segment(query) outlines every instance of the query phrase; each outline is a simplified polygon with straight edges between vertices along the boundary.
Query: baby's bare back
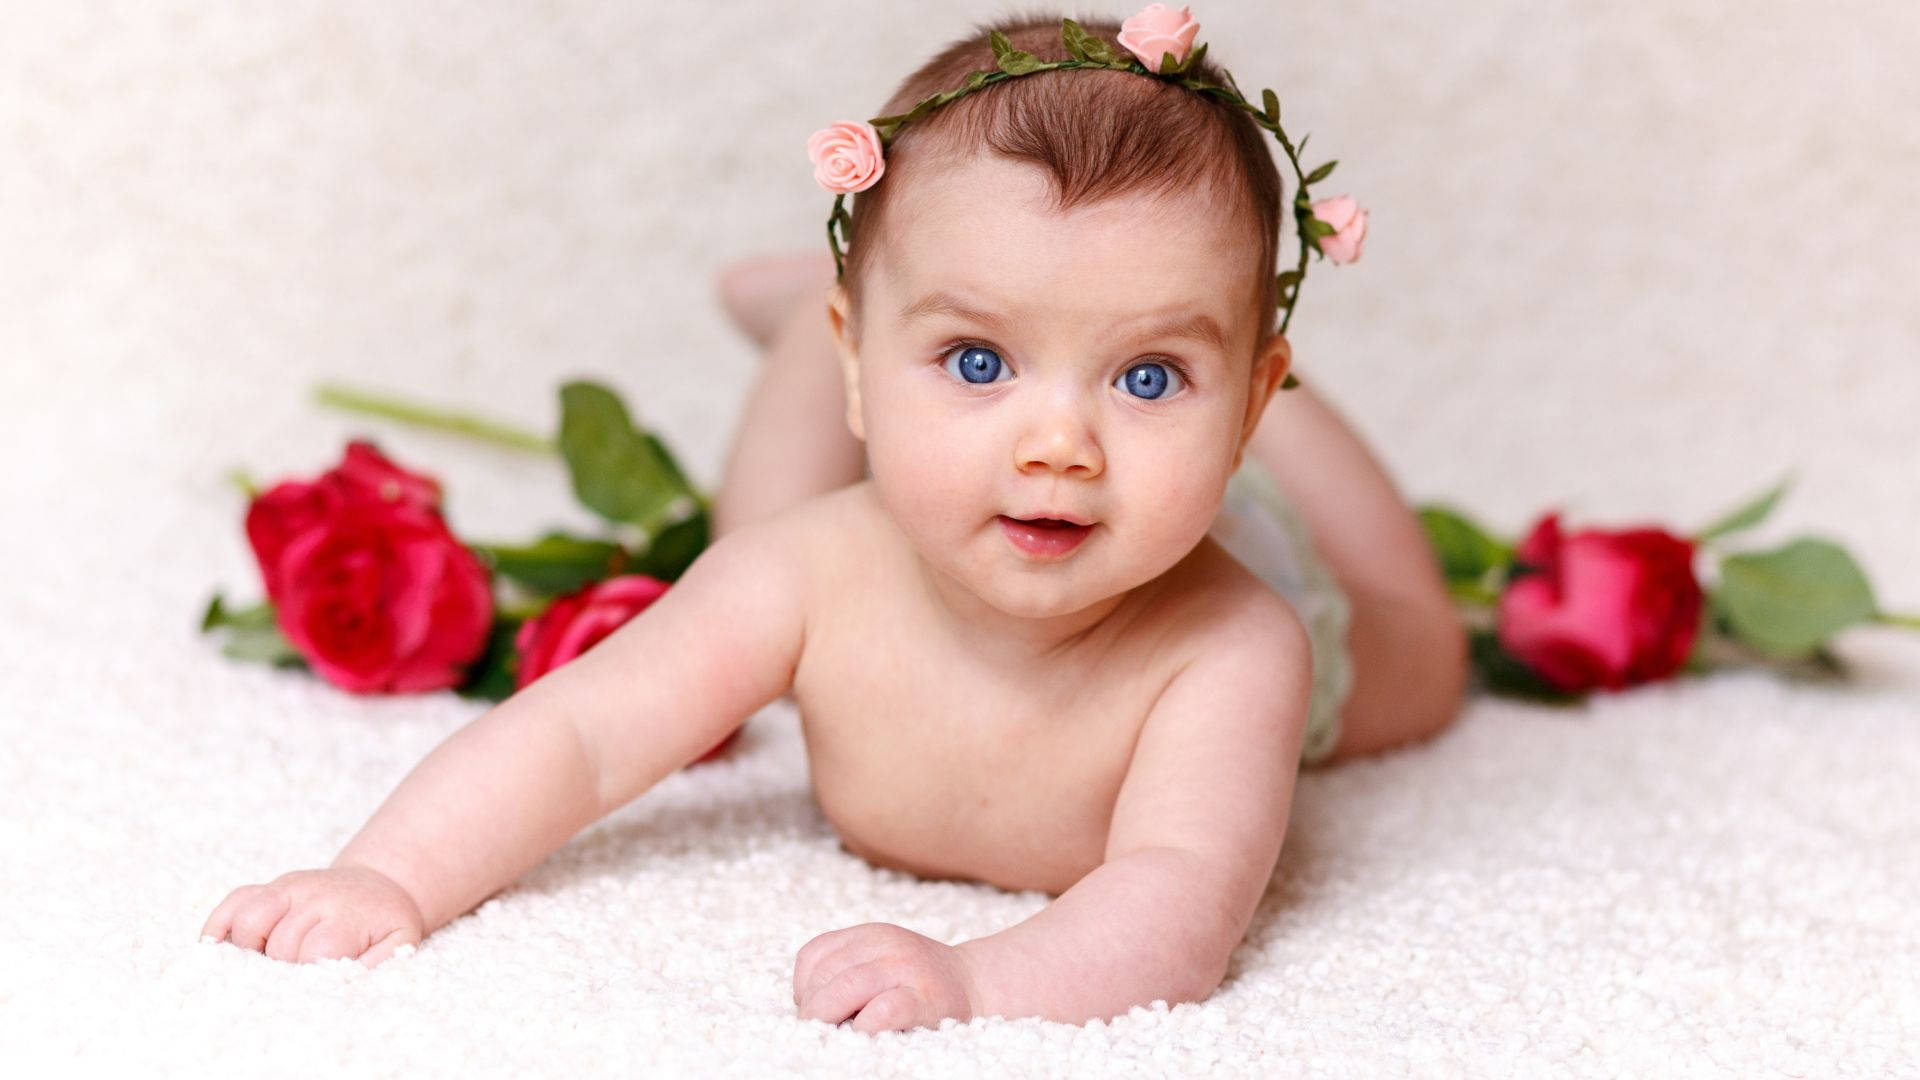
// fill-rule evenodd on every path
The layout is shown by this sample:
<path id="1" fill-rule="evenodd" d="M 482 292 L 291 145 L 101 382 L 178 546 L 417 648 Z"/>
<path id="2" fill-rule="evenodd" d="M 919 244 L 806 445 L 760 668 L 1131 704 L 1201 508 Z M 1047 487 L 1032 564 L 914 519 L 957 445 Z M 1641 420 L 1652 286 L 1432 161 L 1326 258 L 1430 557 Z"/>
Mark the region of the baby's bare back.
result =
<path id="1" fill-rule="evenodd" d="M 1042 661 L 1014 664 L 962 639 L 918 585 L 911 550 L 886 521 L 867 481 L 820 498 L 797 525 L 812 541 L 794 546 L 808 561 L 807 636 L 791 689 L 801 717 L 816 798 L 847 849 L 873 863 L 932 878 L 976 879 L 1007 888 L 1063 892 L 1103 862 L 1112 811 L 1149 709 L 1184 662 L 1203 622 L 1204 595 L 1224 588 L 1263 587 L 1210 539 L 1163 577 L 1141 589 L 1088 636 Z"/>

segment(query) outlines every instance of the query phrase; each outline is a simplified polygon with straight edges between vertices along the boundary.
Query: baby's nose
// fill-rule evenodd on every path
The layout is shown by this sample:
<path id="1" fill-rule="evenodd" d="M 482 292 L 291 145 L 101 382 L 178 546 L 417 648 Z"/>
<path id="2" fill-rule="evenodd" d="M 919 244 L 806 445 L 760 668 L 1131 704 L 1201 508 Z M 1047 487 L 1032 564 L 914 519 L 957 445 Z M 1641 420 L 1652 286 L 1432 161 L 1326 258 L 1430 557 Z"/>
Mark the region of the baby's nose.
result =
<path id="1" fill-rule="evenodd" d="M 1097 475 L 1104 470 L 1104 459 L 1096 433 L 1078 408 L 1050 403 L 1027 427 L 1015 447 L 1016 468 L 1023 472 L 1052 471 L 1088 477 Z"/>

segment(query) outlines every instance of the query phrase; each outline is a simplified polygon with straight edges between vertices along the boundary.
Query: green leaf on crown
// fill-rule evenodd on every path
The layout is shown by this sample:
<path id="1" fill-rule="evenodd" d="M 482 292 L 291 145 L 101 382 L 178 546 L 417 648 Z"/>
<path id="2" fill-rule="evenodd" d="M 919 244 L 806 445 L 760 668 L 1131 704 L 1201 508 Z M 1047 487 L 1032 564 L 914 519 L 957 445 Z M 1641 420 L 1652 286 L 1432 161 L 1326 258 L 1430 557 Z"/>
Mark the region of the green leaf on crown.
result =
<path id="1" fill-rule="evenodd" d="M 1305 177 L 1306 184 L 1316 183 L 1324 179 L 1333 172 L 1337 163 L 1337 159 L 1319 166 Z"/>
<path id="2" fill-rule="evenodd" d="M 1303 278 L 1303 274 L 1297 270 L 1289 270 L 1276 275 L 1276 286 L 1282 293 L 1286 293 L 1298 285 Z"/>
<path id="3" fill-rule="evenodd" d="M 982 70 L 976 70 L 967 77 L 965 85 L 968 90 L 977 90 L 982 87 L 993 72 Z"/>
<path id="4" fill-rule="evenodd" d="M 1003 59 L 1014 51 L 1011 46 L 1009 41 L 1001 31 L 994 30 L 990 32 L 990 46 L 997 62 Z"/>
<path id="5" fill-rule="evenodd" d="M 1325 221 L 1309 215 L 1302 219 L 1302 229 L 1309 238 L 1314 240 L 1337 233 L 1338 230 Z"/>
<path id="6" fill-rule="evenodd" d="M 1081 47 L 1088 61 L 1122 69 L 1130 65 L 1130 59 L 1124 58 L 1107 40 L 1096 35 L 1086 34 L 1081 39 Z"/>
<path id="7" fill-rule="evenodd" d="M 1264 116 L 1269 124 L 1278 124 L 1280 117 L 1280 106 L 1276 94 L 1270 88 L 1261 90 L 1264 109 Z"/>
<path id="8" fill-rule="evenodd" d="M 562 414 L 559 444 L 568 466 L 574 492 L 583 504 L 611 522 L 637 524 L 648 536 L 699 511 L 699 502 L 668 450 L 652 434 L 635 428 L 618 396 L 604 386 L 589 381 L 571 381 L 561 387 Z"/>
<path id="9" fill-rule="evenodd" d="M 1291 389 L 1299 385 L 1299 379 L 1298 381 L 1290 371 L 1283 379 L 1281 385 L 1281 389 Z"/>
<path id="10" fill-rule="evenodd" d="M 1085 44 L 1088 35 L 1072 18 L 1062 18 L 1061 35 L 1063 46 L 1070 56 L 1076 60 L 1087 61 L 1091 59 Z"/>
<path id="11" fill-rule="evenodd" d="M 1720 563 L 1721 578 L 1713 590 L 1714 605 L 1725 612 L 1733 636 L 1754 649 L 1781 658 L 1797 658 L 1811 654 L 1840 629 L 1872 619 L 1877 607 L 1869 583 L 1853 560 L 1840 546 L 1820 538 L 1802 537 L 1770 551 L 1729 556 Z"/>
<path id="12" fill-rule="evenodd" d="M 999 61 L 999 68 L 1011 75 L 1023 75 L 1051 66 L 1030 53 L 1015 50 Z"/>
<path id="13" fill-rule="evenodd" d="M 1754 526 L 1766 517 L 1793 481 L 1790 476 L 1783 479 L 1771 489 L 1721 517 L 1701 531 L 1693 540 L 1697 543 L 1704 543 L 1715 538 Z"/>
<path id="14" fill-rule="evenodd" d="M 1164 51 L 1156 72 L 1160 74 L 1178 73 L 1180 65 L 1171 52 Z"/>

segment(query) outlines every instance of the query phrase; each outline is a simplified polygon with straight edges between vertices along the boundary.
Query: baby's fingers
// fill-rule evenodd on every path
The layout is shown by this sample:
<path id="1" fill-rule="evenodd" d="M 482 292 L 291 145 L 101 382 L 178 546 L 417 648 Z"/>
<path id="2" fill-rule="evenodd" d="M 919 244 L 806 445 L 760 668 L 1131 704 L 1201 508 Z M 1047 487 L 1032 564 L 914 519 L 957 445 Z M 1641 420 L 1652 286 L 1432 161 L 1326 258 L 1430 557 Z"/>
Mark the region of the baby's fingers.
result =
<path id="1" fill-rule="evenodd" d="M 418 945 L 418 940 L 408 929 L 397 929 L 378 942 L 374 944 L 359 956 L 359 961 L 370 970 L 391 957 L 398 948 L 404 945 Z"/>
<path id="2" fill-rule="evenodd" d="M 883 992 L 901 983 L 889 961 L 870 961 L 847 968 L 832 978 L 803 1004 L 799 1014 L 801 1019 L 819 1019 L 836 1025 L 854 1015 Z"/>
<path id="3" fill-rule="evenodd" d="M 246 894 L 232 916 L 227 936 L 235 945 L 255 951 L 263 951 L 265 942 L 269 934 L 287 913 L 291 905 L 291 898 L 284 889 L 265 887 L 243 890 Z"/>
<path id="4" fill-rule="evenodd" d="M 368 932 L 351 922 L 337 917 L 321 920 L 304 939 L 297 957 L 298 962 L 358 957 L 370 943 Z"/>
<path id="5" fill-rule="evenodd" d="M 292 913 L 280 919 L 269 935 L 262 951 L 270 958 L 286 962 L 298 962 L 303 941 L 323 916 L 317 911 L 307 910 L 296 913 Z"/>
<path id="6" fill-rule="evenodd" d="M 921 1025 L 922 1008 L 919 994 L 909 986 L 899 985 L 883 991 L 862 1007 L 852 1024 L 854 1030 L 869 1034 L 887 1030 L 907 1030 Z"/>

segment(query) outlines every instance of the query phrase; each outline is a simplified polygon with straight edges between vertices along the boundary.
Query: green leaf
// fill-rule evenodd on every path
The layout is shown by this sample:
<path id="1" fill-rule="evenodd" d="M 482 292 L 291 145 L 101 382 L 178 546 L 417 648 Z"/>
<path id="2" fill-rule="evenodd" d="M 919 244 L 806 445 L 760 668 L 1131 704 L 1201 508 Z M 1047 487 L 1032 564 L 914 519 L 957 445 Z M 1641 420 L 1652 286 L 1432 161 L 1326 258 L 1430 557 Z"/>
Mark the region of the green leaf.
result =
<path id="1" fill-rule="evenodd" d="M 1262 97 L 1265 117 L 1270 124 L 1278 124 L 1280 117 L 1280 106 L 1276 94 L 1270 89 L 1262 89 Z"/>
<path id="2" fill-rule="evenodd" d="M 969 74 L 965 82 L 966 88 L 970 90 L 978 90 L 993 73 L 985 70 L 977 70 Z"/>
<path id="3" fill-rule="evenodd" d="M 1010 75 L 1023 75 L 1050 66 L 1032 54 L 1022 51 L 1014 51 L 999 59 L 998 66 Z"/>
<path id="4" fill-rule="evenodd" d="M 1071 18 L 1062 18 L 1061 35 L 1063 46 L 1070 56 L 1077 60 L 1085 61 L 1089 59 L 1084 43 L 1087 33 Z"/>
<path id="5" fill-rule="evenodd" d="M 1790 474 L 1768 491 L 1720 518 L 1700 532 L 1693 540 L 1697 543 L 1704 543 L 1714 538 L 1752 527 L 1764 519 L 1783 495 L 1792 482 Z"/>
<path id="6" fill-rule="evenodd" d="M 1323 164 L 1307 175 L 1304 181 L 1308 184 L 1318 183 L 1332 173 L 1337 163 L 1337 159 Z"/>
<path id="7" fill-rule="evenodd" d="M 990 34 L 990 45 L 997 63 L 1014 51 L 1005 35 L 1000 30 L 992 30 Z"/>
<path id="8" fill-rule="evenodd" d="M 217 627 L 257 628 L 275 625 L 275 611 L 270 602 L 263 602 L 248 608 L 235 611 L 225 607 L 222 593 L 216 592 L 203 615 L 200 628 L 203 634 Z"/>
<path id="9" fill-rule="evenodd" d="M 220 594 L 216 593 L 202 617 L 201 632 L 205 633 L 217 628 L 227 628 L 230 632 L 221 650 L 224 656 L 242 661 L 271 663 L 277 666 L 304 666 L 305 660 L 284 636 L 277 625 L 275 610 L 269 602 L 236 611 L 227 609 Z"/>
<path id="10" fill-rule="evenodd" d="M 536 592 L 555 595 L 574 591 L 590 583 L 623 573 L 634 559 L 620 544 L 603 540 L 576 537 L 557 531 L 549 531 L 532 544 L 518 546 L 473 544 L 472 548 L 500 574 Z"/>
<path id="11" fill-rule="evenodd" d="M 1177 70 L 1183 73 L 1196 69 L 1203 60 L 1207 50 L 1207 43 L 1203 43 L 1191 50 L 1185 60 L 1178 65 Z"/>
<path id="12" fill-rule="evenodd" d="M 1162 74 L 1178 73 L 1179 63 L 1170 52 L 1164 51 L 1156 72 Z"/>
<path id="13" fill-rule="evenodd" d="M 1131 58 L 1124 58 L 1118 50 L 1104 38 L 1089 34 L 1082 39 L 1082 47 L 1089 61 L 1119 68 L 1130 66 Z"/>
<path id="14" fill-rule="evenodd" d="M 585 506 L 612 522 L 638 524 L 648 535 L 694 511 L 697 501 L 683 474 L 658 439 L 635 428 L 618 396 L 602 385 L 585 381 L 571 381 L 561 387 L 562 411 L 560 446 L 570 472 L 574 492 Z"/>
<path id="15" fill-rule="evenodd" d="M 1299 385 L 1299 380 L 1290 372 L 1284 376 L 1281 385 L 1281 389 L 1291 389 Z"/>
<path id="16" fill-rule="evenodd" d="M 1497 630 L 1486 628 L 1473 628 L 1468 636 L 1473 669 L 1484 687 L 1498 694 L 1531 699 L 1543 704 L 1575 704 L 1583 695 L 1559 690 L 1505 650 L 1498 641 Z"/>
<path id="17" fill-rule="evenodd" d="M 1298 269 L 1282 272 L 1276 276 L 1276 286 L 1283 293 L 1293 289 L 1303 279 L 1303 275 Z"/>
<path id="18" fill-rule="evenodd" d="M 237 660 L 268 663 L 278 666 L 304 665 L 304 658 L 284 636 L 276 624 L 262 626 L 233 626 L 222 651 L 225 656 Z"/>
<path id="19" fill-rule="evenodd" d="M 1419 508 L 1418 517 L 1448 582 L 1481 583 L 1490 570 L 1505 566 L 1514 558 L 1512 549 L 1494 538 L 1459 511 L 1441 504 L 1428 504 Z"/>
<path id="20" fill-rule="evenodd" d="M 1849 555 L 1837 545 L 1819 538 L 1802 537 L 1771 551 L 1733 555 L 1722 560 L 1720 581 L 1713 591 L 1714 604 L 1725 611 L 1733 635 L 1756 650 L 1784 659 L 1809 655 L 1840 629 L 1871 619 L 1877 609 L 1868 580 Z"/>
<path id="21" fill-rule="evenodd" d="M 663 530 L 626 572 L 645 574 L 669 582 L 675 582 L 708 546 L 710 535 L 710 516 L 704 506 L 698 513 Z"/>
<path id="22" fill-rule="evenodd" d="M 1326 236 L 1333 235 L 1339 231 L 1325 221 L 1312 216 L 1307 216 L 1302 221 L 1302 228 L 1309 238 L 1314 240 Z"/>
<path id="23" fill-rule="evenodd" d="M 515 677 L 518 658 L 514 648 L 514 639 L 523 621 L 502 618 L 496 620 L 490 630 L 488 642 L 482 653 L 468 669 L 464 681 L 455 691 L 458 696 L 469 699 L 497 702 L 505 700 L 515 692 Z"/>

